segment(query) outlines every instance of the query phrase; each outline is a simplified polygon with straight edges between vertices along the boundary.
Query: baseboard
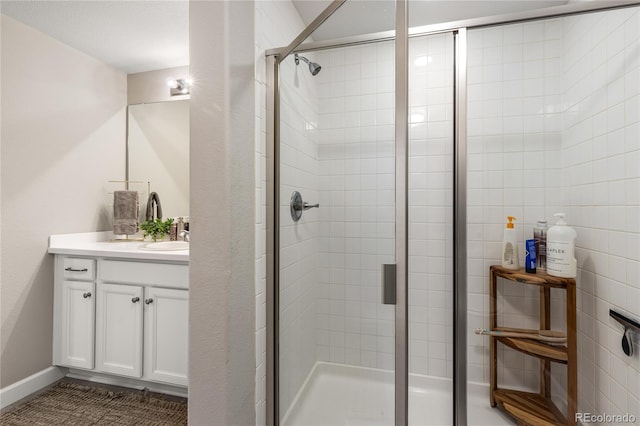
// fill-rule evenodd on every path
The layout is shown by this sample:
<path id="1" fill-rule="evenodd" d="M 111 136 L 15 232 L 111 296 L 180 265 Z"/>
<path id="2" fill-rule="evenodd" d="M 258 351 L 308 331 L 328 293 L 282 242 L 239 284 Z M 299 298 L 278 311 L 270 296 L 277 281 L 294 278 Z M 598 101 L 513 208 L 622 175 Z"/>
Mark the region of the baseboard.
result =
<path id="1" fill-rule="evenodd" d="M 8 406 L 31 394 L 40 390 L 63 378 L 66 373 L 66 369 L 53 366 L 51 366 L 24 379 L 0 389 L 0 410 Z"/>
<path id="2" fill-rule="evenodd" d="M 67 377 L 103 384 L 123 387 L 140 390 L 146 388 L 150 391 L 186 398 L 188 397 L 188 388 L 182 386 L 158 383 L 108 374 L 103 374 L 92 371 L 74 369 L 70 368 L 66 376 Z"/>

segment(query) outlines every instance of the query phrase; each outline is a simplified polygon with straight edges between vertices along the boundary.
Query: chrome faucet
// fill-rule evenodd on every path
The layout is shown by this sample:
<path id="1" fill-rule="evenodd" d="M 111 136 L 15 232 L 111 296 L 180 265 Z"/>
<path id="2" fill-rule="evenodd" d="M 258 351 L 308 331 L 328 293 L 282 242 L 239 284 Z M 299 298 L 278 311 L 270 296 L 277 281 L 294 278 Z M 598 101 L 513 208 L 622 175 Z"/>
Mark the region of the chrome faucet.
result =
<path id="1" fill-rule="evenodd" d="M 179 237 L 181 237 L 184 241 L 189 242 L 190 240 L 190 232 L 186 230 L 184 230 L 179 233 Z"/>

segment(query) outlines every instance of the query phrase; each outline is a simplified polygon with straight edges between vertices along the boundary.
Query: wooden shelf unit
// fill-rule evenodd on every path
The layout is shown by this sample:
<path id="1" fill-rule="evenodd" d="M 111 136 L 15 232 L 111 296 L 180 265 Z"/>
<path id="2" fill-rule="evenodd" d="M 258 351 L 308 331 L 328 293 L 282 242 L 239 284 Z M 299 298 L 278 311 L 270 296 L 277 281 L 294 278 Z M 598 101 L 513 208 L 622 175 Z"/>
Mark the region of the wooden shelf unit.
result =
<path id="1" fill-rule="evenodd" d="M 490 269 L 490 330 L 495 331 L 510 331 L 531 332 L 532 330 L 502 327 L 497 325 L 497 285 L 498 277 L 511 281 L 529 285 L 536 285 L 540 287 L 540 330 L 550 330 L 551 325 L 550 312 L 550 288 L 558 288 L 566 291 L 566 328 L 567 340 L 566 345 L 550 344 L 536 340 L 516 337 L 490 336 L 490 400 L 492 408 L 498 405 L 518 420 L 518 424 L 535 426 L 542 425 L 576 425 L 575 416 L 577 408 L 577 348 L 576 325 L 576 279 L 555 277 L 542 272 L 534 274 L 528 273 L 523 270 L 510 270 L 494 264 Z M 497 346 L 498 342 L 518 351 L 540 359 L 540 392 L 536 393 L 497 388 Z M 567 365 L 567 416 L 565 417 L 551 400 L 551 383 L 550 379 L 551 361 Z"/>

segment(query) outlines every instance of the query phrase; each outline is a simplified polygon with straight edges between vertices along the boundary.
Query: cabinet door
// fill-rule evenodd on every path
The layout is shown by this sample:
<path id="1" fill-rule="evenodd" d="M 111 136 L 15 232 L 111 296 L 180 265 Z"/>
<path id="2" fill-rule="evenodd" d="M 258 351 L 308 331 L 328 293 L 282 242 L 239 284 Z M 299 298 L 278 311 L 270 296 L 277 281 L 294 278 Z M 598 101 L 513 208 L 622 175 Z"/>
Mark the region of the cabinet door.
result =
<path id="1" fill-rule="evenodd" d="M 98 287 L 96 315 L 96 370 L 116 374 L 132 377 L 142 377 L 143 289 L 139 286 L 133 286 L 101 283 Z"/>
<path id="2" fill-rule="evenodd" d="M 188 382 L 187 374 L 188 358 L 188 291 L 162 288 L 148 287 L 145 290 L 145 379 L 187 386 Z"/>
<path id="3" fill-rule="evenodd" d="M 65 366 L 92 369 L 94 365 L 94 346 L 95 290 L 95 282 L 62 281 L 62 295 L 60 315 L 60 335 L 59 360 L 60 364 Z"/>

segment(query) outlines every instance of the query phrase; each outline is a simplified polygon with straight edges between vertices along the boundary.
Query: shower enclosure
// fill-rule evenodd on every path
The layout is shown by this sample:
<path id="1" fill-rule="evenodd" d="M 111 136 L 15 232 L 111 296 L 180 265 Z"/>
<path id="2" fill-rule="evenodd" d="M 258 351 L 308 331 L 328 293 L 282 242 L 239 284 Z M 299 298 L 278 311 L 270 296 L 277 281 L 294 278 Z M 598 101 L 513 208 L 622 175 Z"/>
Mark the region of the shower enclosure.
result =
<path id="1" fill-rule="evenodd" d="M 572 27 L 571 15 L 598 7 L 579 5 L 556 7 L 550 20 L 550 11 L 537 10 L 490 18 L 422 26 L 408 17 L 423 16 L 427 2 L 395 1 L 395 10 L 376 8 L 373 33 L 335 39 L 317 31 L 339 17 L 344 1 L 335 1 L 288 46 L 268 52 L 269 98 L 272 143 L 269 147 L 267 207 L 268 309 L 268 425 L 397 424 L 514 424 L 510 417 L 488 405 L 488 343 L 471 331 L 476 327 L 488 328 L 487 268 L 500 260 L 495 249 L 501 238 L 503 215 L 516 214 L 524 226 L 561 209 L 559 175 L 561 123 L 561 51 L 567 48 L 559 30 Z M 524 326 L 537 321 L 530 308 L 537 295 L 506 288 L 504 319 L 511 326 Z M 511 382 L 523 381 L 523 389 L 536 386 L 538 366 L 507 350 L 500 353 L 502 371 Z M 545 164 L 539 167 L 526 162 L 525 154 Z M 524 200 L 524 191 L 531 189 L 535 201 Z M 611 2 L 608 7 L 629 6 L 629 2 Z M 629 16 L 638 17 L 637 8 L 630 8 Z M 529 177 L 546 183 L 530 185 Z"/>

